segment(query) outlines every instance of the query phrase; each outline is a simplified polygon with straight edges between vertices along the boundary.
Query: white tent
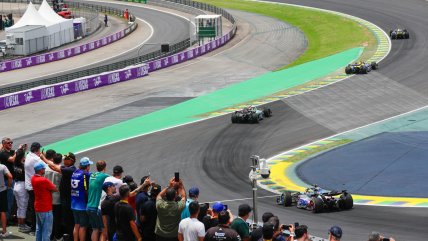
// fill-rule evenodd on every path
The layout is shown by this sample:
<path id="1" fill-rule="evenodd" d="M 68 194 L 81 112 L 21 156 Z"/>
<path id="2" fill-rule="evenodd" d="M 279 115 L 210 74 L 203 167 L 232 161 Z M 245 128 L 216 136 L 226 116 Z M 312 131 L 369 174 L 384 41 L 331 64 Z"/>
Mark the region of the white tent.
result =
<path id="1" fill-rule="evenodd" d="M 38 11 L 38 12 L 41 16 L 49 21 L 53 24 L 59 24 L 60 28 L 59 42 L 59 46 L 70 42 L 74 40 L 73 20 L 71 19 L 65 19 L 58 15 L 50 6 L 47 2 L 48 1 L 44 0 L 43 1 Z"/>
<path id="2" fill-rule="evenodd" d="M 41 16 L 40 15 L 33 4 L 30 2 L 27 7 L 27 9 L 23 15 L 19 20 L 19 21 L 12 26 L 8 28 L 6 28 L 6 31 L 9 30 L 29 25 L 42 25 L 44 26 L 51 25 L 51 22 Z"/>
<path id="3" fill-rule="evenodd" d="M 15 24 L 9 28 L 6 29 L 6 33 L 20 27 L 31 25 L 42 25 L 46 27 L 48 35 L 49 43 L 49 49 L 57 47 L 61 45 L 61 24 L 45 17 L 41 16 L 39 12 L 36 9 L 34 5 L 30 2 L 28 6 L 26 11 L 20 20 Z"/>

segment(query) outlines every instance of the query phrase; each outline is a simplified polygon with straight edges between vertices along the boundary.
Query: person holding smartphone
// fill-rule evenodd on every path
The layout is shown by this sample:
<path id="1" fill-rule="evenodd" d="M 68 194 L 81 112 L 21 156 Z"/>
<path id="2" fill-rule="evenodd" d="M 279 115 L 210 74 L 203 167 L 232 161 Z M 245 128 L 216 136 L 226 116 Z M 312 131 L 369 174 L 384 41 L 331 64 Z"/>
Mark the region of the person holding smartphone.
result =
<path id="1" fill-rule="evenodd" d="M 156 238 L 157 241 L 178 241 L 178 230 L 179 224 L 181 220 L 181 214 L 185 207 L 186 198 L 186 194 L 184 184 L 180 178 L 177 183 L 175 178 L 171 178 L 167 187 L 159 193 L 156 199 L 157 218 L 155 230 Z M 181 197 L 180 201 L 176 201 L 177 196 Z"/>

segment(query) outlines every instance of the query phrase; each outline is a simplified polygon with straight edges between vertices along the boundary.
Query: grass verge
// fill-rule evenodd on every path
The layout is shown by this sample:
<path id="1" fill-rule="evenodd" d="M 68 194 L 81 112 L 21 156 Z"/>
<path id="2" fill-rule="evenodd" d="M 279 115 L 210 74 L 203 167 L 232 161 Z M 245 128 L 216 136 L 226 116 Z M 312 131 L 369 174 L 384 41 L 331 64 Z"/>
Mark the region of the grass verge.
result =
<path id="1" fill-rule="evenodd" d="M 338 53 L 354 47 L 364 46 L 369 48 L 376 45 L 376 38 L 369 29 L 354 21 L 337 15 L 315 10 L 291 6 L 256 2 L 240 0 L 198 0 L 198 1 L 214 5 L 223 8 L 245 11 L 267 16 L 289 23 L 298 28 L 304 33 L 308 43 L 306 51 L 298 58 L 290 64 L 282 67 L 278 70 L 304 63 Z"/>

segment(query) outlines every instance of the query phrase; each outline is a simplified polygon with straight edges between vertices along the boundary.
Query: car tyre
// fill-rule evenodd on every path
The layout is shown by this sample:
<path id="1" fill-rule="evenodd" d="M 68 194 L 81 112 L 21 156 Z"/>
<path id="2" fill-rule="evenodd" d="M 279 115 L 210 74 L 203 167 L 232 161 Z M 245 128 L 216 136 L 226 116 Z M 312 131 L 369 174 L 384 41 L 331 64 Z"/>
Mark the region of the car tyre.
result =
<path id="1" fill-rule="evenodd" d="M 255 113 L 253 113 L 251 117 L 252 124 L 253 123 L 259 123 L 259 115 Z"/>
<path id="2" fill-rule="evenodd" d="M 341 200 L 340 208 L 344 210 L 348 210 L 353 208 L 353 199 L 352 195 L 346 192 L 340 196 L 340 202 Z"/>
<path id="3" fill-rule="evenodd" d="M 371 66 L 373 70 L 377 70 L 379 67 L 378 68 L 378 63 L 374 62 L 371 62 Z"/>
<path id="4" fill-rule="evenodd" d="M 265 117 L 271 117 L 272 116 L 272 112 L 270 108 L 267 108 L 263 110 L 263 113 Z"/>
<path id="5" fill-rule="evenodd" d="M 352 74 L 352 71 L 350 66 L 348 65 L 345 69 L 345 73 L 348 74 Z"/>
<path id="6" fill-rule="evenodd" d="M 283 205 L 286 207 L 288 207 L 292 205 L 292 195 L 290 191 L 286 191 L 283 193 L 284 197 L 284 201 Z"/>
<path id="7" fill-rule="evenodd" d="M 323 200 L 319 197 L 313 197 L 312 200 L 313 203 L 313 207 L 312 212 L 314 213 L 318 213 L 322 212 L 323 208 Z"/>
<path id="8" fill-rule="evenodd" d="M 232 123 L 237 123 L 237 118 L 236 113 L 232 113 L 231 120 Z"/>

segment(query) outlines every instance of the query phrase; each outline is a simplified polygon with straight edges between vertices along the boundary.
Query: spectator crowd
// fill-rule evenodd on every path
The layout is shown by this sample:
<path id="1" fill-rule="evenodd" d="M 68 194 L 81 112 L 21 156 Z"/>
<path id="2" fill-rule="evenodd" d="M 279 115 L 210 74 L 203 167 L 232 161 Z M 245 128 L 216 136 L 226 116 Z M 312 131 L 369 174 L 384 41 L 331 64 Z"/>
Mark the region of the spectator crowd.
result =
<path id="1" fill-rule="evenodd" d="M 107 162 L 103 160 L 93 162 L 86 156 L 77 161 L 74 153 L 60 154 L 51 149 L 43 153 L 42 146 L 37 142 L 32 143 L 30 147 L 21 144 L 17 150 L 13 150 L 13 141 L 9 138 L 3 138 L 0 151 L 0 209 L 2 229 L 0 238 L 6 238 L 12 233 L 7 230 L 7 223 L 17 223 L 19 232 L 27 233 L 35 236 L 36 241 L 64 240 L 83 241 L 89 240 L 96 241 L 219 241 L 272 241 L 309 240 L 309 231 L 307 225 L 291 224 L 281 224 L 279 218 L 268 211 L 262 215 L 263 226 L 251 230 L 246 220 L 251 216 L 252 208 L 247 204 L 239 205 L 236 218 L 225 203 L 217 202 L 211 204 L 198 202 L 199 188 L 191 187 L 187 192 L 183 181 L 176 176 L 170 179 L 167 186 L 163 188 L 152 180 L 150 176 L 143 176 L 138 185 L 131 176 L 125 175 L 122 166 L 113 166 L 112 175 L 108 174 Z M 338 226 L 333 226 L 328 231 L 328 239 L 332 241 L 340 241 L 344 231 Z M 379 241 L 386 240 L 378 232 L 369 234 L 369 241 Z"/>

